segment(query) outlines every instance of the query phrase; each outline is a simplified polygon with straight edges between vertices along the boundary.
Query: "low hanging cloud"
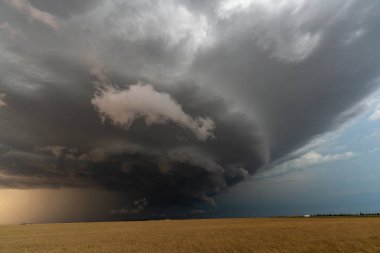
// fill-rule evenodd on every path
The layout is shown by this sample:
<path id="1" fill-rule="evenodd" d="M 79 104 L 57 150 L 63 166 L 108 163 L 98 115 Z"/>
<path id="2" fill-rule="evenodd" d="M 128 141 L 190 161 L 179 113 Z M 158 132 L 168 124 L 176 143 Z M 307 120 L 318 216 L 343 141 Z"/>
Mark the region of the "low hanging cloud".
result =
<path id="1" fill-rule="evenodd" d="M 40 10 L 31 5 L 31 3 L 27 0 L 3 0 L 10 6 L 15 9 L 24 14 L 29 18 L 32 20 L 36 20 L 52 28 L 57 31 L 59 30 L 59 24 L 57 19 L 51 14 L 47 12 L 43 11 Z"/>
<path id="2" fill-rule="evenodd" d="M 104 122 L 107 118 L 115 125 L 122 127 L 128 130 L 136 119 L 142 118 L 148 126 L 154 124 L 164 124 L 171 122 L 176 124 L 193 132 L 197 139 L 204 141 L 209 138 L 214 138 L 213 131 L 216 128 L 214 123 L 209 117 L 192 117 L 184 112 L 181 105 L 176 102 L 169 94 L 156 91 L 151 85 L 139 83 L 122 90 L 111 86 L 104 86 L 95 96 L 91 101 L 100 115 Z"/>

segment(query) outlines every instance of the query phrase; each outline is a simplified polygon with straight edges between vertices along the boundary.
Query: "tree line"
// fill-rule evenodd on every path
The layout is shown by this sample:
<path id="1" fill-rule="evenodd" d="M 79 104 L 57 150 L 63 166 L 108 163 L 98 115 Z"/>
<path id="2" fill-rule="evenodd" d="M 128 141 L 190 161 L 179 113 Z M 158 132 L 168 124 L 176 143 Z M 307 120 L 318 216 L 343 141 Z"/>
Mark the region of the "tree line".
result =
<path id="1" fill-rule="evenodd" d="M 380 212 L 374 213 L 365 213 L 361 212 L 359 213 L 347 213 L 331 214 L 317 214 L 309 215 L 312 217 L 329 216 L 380 216 Z"/>

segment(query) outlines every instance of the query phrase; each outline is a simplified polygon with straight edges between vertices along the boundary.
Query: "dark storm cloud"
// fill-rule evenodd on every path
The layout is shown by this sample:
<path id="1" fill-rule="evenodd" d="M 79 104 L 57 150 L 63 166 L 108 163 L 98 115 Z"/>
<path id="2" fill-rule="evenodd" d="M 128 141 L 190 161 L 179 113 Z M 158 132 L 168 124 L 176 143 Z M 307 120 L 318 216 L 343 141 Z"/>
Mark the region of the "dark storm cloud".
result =
<path id="1" fill-rule="evenodd" d="M 337 127 L 352 116 L 356 105 L 376 88 L 380 62 L 380 4 L 374 1 L 283 1 L 278 5 L 272 1 L 89 1 L 76 2 L 7 0 L 0 2 L 0 91 L 4 106 L 0 106 L 0 185 L 11 188 L 68 187 L 103 188 L 125 193 L 131 199 L 147 199 L 147 206 L 187 205 L 200 201 L 213 203 L 212 196 L 239 182 L 266 164 L 273 162 L 306 143 L 315 136 Z"/>
<path id="2" fill-rule="evenodd" d="M 216 45 L 204 51 L 193 63 L 192 75 L 198 76 L 200 80 L 216 87 L 223 86 L 223 91 L 231 94 L 247 111 L 251 111 L 261 124 L 268 136 L 272 158 L 278 158 L 307 142 L 311 138 L 341 124 L 349 118 L 341 114 L 354 105 L 378 86 L 373 81 L 378 77 L 380 53 L 377 49 L 380 40 L 379 29 L 380 18 L 378 14 L 380 5 L 372 1 L 351 1 L 344 4 L 340 1 L 312 1 L 301 6 L 295 14 L 293 8 L 284 9 L 281 15 L 271 18 L 269 9 L 252 4 L 250 12 L 232 14 L 220 23 L 215 32 Z"/>
<path id="3" fill-rule="evenodd" d="M 223 101 L 217 98 L 211 99 L 192 86 L 183 85 L 177 87 L 175 92 L 177 99 L 188 111 L 202 115 L 212 114 L 214 122 L 219 127 L 214 130 L 215 138 L 202 142 L 193 133 L 174 124 L 147 126 L 143 120 L 137 120 L 128 131 L 114 127 L 107 122 L 103 123 L 90 103 L 82 98 L 87 95 L 60 90 L 56 87 L 39 89 L 39 95 L 34 99 L 18 97 L 3 115 L 4 122 L 10 125 L 16 124 L 15 120 L 8 115 L 19 115 L 20 119 L 17 126 L 1 133 L 2 143 L 14 150 L 2 156 L 2 172 L 8 175 L 7 182 L 2 182 L 4 186 L 33 187 L 57 187 L 61 186 L 103 188 L 128 192 L 137 197 L 148 197 L 152 205 L 166 204 L 191 203 L 197 200 L 212 201 L 207 195 L 220 192 L 228 186 L 241 180 L 258 168 L 266 159 L 265 148 L 255 127 L 242 115 L 230 112 Z M 48 101 L 49 106 L 39 101 Z M 27 138 L 18 138 L 18 136 L 27 136 Z M 197 103 L 193 100 L 197 97 Z"/>

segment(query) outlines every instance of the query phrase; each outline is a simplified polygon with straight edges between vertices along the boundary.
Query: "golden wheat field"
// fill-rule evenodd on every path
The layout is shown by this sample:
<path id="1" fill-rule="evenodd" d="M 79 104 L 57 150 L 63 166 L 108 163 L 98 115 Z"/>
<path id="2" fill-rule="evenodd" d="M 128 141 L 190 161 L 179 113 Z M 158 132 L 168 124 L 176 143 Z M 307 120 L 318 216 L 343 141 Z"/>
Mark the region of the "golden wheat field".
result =
<path id="1" fill-rule="evenodd" d="M 141 252 L 145 253 L 166 252 L 184 253 L 207 252 L 213 253 L 224 252 L 273 252 L 308 252 L 312 253 L 327 252 L 380 252 L 380 218 L 268 218 L 256 219 L 221 219 L 199 220 L 173 220 L 122 222 L 76 223 L 20 225 L 6 225 L 0 226 L 0 253 L 7 253 L 91 253 L 104 253 Z"/>

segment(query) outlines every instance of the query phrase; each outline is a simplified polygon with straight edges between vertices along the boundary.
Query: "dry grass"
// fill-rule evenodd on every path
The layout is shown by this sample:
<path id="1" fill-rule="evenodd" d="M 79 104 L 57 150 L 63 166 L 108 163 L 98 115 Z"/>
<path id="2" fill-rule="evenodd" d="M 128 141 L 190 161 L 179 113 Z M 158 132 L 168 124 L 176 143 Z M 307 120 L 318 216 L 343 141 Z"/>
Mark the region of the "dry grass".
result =
<path id="1" fill-rule="evenodd" d="M 59 253 L 63 252 L 72 253 L 103 253 L 144 252 L 148 253 L 165 252 L 185 253 L 206 252 L 214 253 L 223 252 L 266 252 L 270 253 L 283 252 L 310 252 L 314 253 L 333 252 L 380 252 L 380 218 L 278 218 L 274 219 L 226 219 L 204 220 L 179 220 L 127 222 L 92 223 L 52 224 L 0 226 L 0 253 Z"/>

